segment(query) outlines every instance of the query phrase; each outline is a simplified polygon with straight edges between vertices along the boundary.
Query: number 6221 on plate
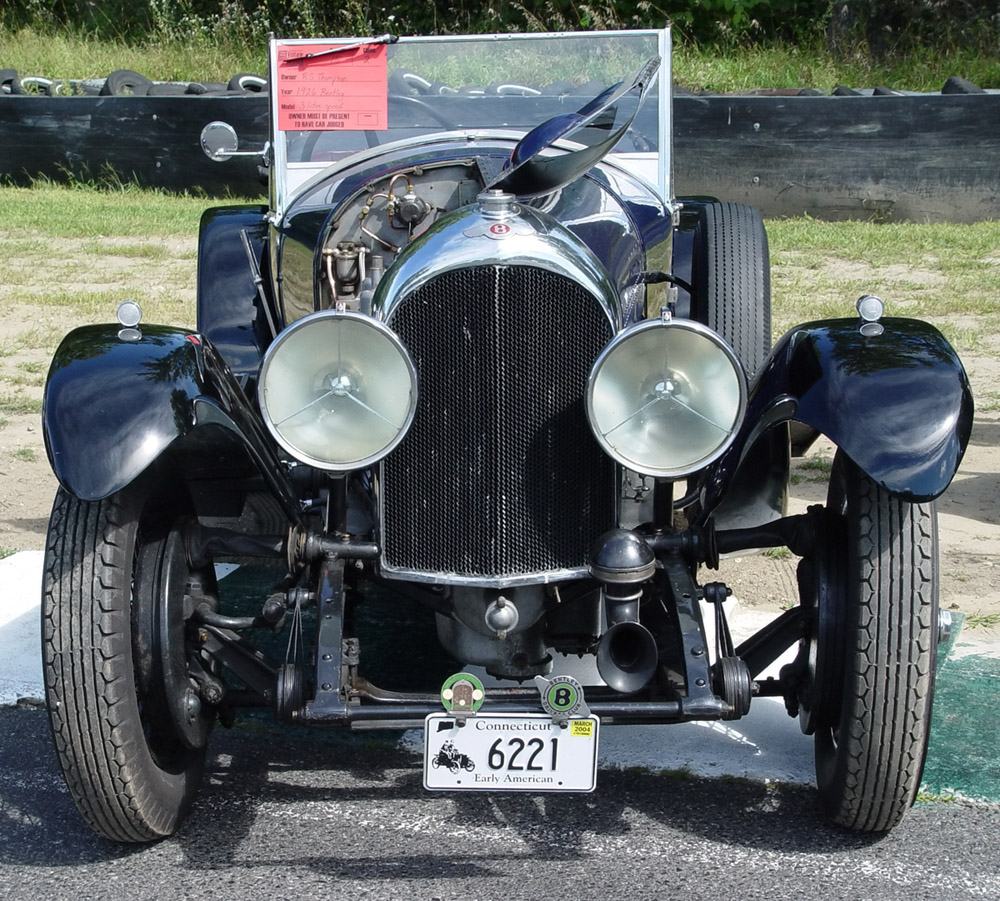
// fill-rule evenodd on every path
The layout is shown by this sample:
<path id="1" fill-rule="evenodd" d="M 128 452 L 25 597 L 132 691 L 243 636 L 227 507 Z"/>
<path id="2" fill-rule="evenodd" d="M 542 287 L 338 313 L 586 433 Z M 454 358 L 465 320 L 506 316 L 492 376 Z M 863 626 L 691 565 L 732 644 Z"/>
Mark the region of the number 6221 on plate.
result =
<path id="1" fill-rule="evenodd" d="M 597 717 L 574 718 L 561 725 L 545 714 L 493 714 L 481 712 L 459 724 L 458 718 L 447 714 L 430 714 L 425 721 L 424 764 L 424 784 L 426 789 L 439 790 L 522 791 L 566 791 L 587 792 L 595 789 L 599 725 Z"/>

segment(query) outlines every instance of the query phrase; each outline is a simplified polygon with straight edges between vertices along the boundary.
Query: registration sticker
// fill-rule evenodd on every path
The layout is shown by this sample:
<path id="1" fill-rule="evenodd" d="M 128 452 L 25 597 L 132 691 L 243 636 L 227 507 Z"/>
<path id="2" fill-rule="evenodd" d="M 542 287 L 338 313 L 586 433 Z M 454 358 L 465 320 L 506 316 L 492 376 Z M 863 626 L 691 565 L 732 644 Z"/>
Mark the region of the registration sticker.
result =
<path id="1" fill-rule="evenodd" d="M 460 725 L 461 718 L 442 713 L 429 715 L 425 721 L 424 787 L 433 790 L 528 791 L 592 791 L 596 786 L 599 721 L 595 716 L 571 720 L 564 726 L 543 714 L 478 714 L 468 718 Z"/>

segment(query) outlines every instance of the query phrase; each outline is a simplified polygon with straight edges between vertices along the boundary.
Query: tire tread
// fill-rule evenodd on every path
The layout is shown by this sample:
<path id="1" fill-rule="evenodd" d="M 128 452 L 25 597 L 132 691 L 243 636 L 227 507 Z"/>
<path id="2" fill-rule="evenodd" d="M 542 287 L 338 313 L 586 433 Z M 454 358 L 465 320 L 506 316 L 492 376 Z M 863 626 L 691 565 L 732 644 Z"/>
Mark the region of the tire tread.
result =
<path id="1" fill-rule="evenodd" d="M 766 232 L 757 210 L 744 204 L 727 202 L 709 204 L 704 209 L 706 283 L 704 287 L 706 323 L 728 341 L 746 368 L 748 377 L 752 377 L 763 363 L 769 349 L 771 328 L 769 251 Z"/>
<path id="2" fill-rule="evenodd" d="M 44 681 L 50 725 L 57 758 L 70 793 L 82 816 L 95 831 L 110 839 L 123 842 L 148 842 L 173 833 L 193 793 L 187 777 L 200 774 L 200 765 L 178 777 L 158 769 L 151 758 L 142 733 L 132 674 L 130 594 L 132 578 L 128 540 L 135 527 L 132 515 L 117 498 L 85 503 L 59 490 L 54 503 L 46 544 L 41 607 Z"/>
<path id="3" fill-rule="evenodd" d="M 936 516 L 932 504 L 914 504 L 895 498 L 850 464 L 855 471 L 849 482 L 857 491 L 847 504 L 857 503 L 857 515 L 850 519 L 849 543 L 855 548 L 857 599 L 849 608 L 848 647 L 855 650 L 849 657 L 836 774 L 826 785 L 818 767 L 818 778 L 828 813 L 836 823 L 859 831 L 885 831 L 897 825 L 913 802 L 919 788 L 929 734 L 936 650 L 937 584 Z"/>

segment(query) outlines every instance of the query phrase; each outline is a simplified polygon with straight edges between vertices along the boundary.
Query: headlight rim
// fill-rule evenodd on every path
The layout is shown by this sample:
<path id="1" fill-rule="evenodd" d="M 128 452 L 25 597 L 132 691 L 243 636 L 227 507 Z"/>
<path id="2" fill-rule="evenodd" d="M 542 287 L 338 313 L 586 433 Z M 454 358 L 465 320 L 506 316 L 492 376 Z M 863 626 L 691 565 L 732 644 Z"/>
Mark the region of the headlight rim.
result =
<path id="1" fill-rule="evenodd" d="M 258 372 L 257 399 L 262 421 L 271 437 L 296 461 L 331 473 L 347 473 L 368 468 L 379 462 L 399 445 L 409 432 L 416 414 L 419 392 L 418 372 L 411 356 L 399 337 L 387 324 L 375 317 L 353 310 L 327 309 L 313 312 L 297 320 L 282 330 L 266 349 Z M 268 371 L 281 347 L 299 331 L 326 320 L 341 321 L 353 321 L 374 329 L 389 341 L 403 362 L 409 378 L 410 401 L 405 421 L 393 439 L 377 451 L 357 460 L 343 463 L 335 463 L 318 458 L 298 448 L 285 438 L 274 424 L 269 414 L 265 395 Z"/>
<path id="2" fill-rule="evenodd" d="M 591 368 L 587 383 L 585 396 L 586 414 L 592 433 L 604 452 L 620 465 L 627 469 L 648 477 L 677 481 L 689 477 L 716 462 L 733 444 L 745 420 L 749 402 L 749 387 L 747 374 L 742 362 L 728 342 L 717 332 L 703 323 L 694 320 L 671 317 L 645 319 L 631 325 L 618 332 L 601 351 Z M 610 443 L 595 425 L 597 417 L 594 406 L 594 393 L 596 380 L 604 364 L 612 353 L 640 333 L 661 328 L 688 330 L 708 339 L 727 357 L 736 375 L 739 395 L 734 423 L 727 436 L 715 450 L 701 457 L 690 466 L 664 468 L 636 467 L 639 461 L 626 458 L 614 445 Z"/>

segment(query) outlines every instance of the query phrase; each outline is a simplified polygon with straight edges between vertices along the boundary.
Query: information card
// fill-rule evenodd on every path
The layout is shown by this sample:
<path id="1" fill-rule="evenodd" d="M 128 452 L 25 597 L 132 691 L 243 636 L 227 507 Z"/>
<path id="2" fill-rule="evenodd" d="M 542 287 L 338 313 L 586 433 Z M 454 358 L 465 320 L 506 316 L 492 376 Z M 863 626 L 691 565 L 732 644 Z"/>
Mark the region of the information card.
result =
<path id="1" fill-rule="evenodd" d="M 383 44 L 370 44 L 339 49 L 337 44 L 316 44 L 304 46 L 286 46 L 278 48 L 277 75 L 278 128 L 284 130 L 382 130 L 387 128 L 387 47 Z"/>

